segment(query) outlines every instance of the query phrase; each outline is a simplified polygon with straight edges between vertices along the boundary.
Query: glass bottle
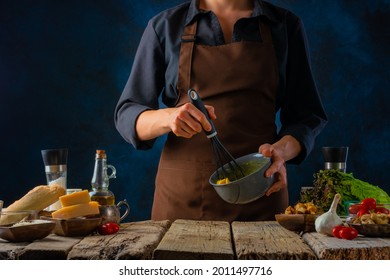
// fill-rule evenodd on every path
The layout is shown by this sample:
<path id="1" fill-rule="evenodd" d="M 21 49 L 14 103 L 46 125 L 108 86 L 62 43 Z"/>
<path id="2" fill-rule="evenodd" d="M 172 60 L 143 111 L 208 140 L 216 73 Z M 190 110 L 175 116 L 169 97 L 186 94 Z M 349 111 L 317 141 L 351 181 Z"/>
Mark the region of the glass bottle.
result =
<path id="1" fill-rule="evenodd" d="M 90 192 L 90 196 L 92 201 L 97 201 L 101 205 L 115 205 L 115 197 L 113 193 L 108 189 L 109 183 L 109 179 L 116 178 L 116 170 L 114 166 L 107 164 L 107 156 L 105 150 L 96 150 L 95 164 L 93 176 L 91 182 L 92 187 L 92 191 Z M 107 169 L 111 169 L 111 174 L 107 174 Z"/>

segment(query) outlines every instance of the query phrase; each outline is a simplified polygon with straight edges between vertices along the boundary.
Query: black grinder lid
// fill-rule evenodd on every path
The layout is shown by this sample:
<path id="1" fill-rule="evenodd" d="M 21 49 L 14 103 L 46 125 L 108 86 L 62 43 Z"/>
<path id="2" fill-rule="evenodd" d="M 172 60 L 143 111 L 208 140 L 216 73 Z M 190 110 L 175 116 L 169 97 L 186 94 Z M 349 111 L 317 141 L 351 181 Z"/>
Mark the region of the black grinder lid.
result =
<path id="1" fill-rule="evenodd" d="M 43 160 L 45 166 L 60 165 L 67 165 L 68 149 L 47 149 L 41 151 Z"/>

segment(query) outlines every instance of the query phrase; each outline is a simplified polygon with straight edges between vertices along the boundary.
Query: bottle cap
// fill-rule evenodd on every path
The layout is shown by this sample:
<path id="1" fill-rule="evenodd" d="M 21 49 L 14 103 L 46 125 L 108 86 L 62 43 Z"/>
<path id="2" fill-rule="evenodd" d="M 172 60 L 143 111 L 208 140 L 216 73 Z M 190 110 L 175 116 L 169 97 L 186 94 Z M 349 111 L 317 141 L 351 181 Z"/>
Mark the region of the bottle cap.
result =
<path id="1" fill-rule="evenodd" d="M 96 150 L 96 158 L 103 159 L 107 158 L 106 157 L 106 153 L 105 150 Z"/>
<path id="2" fill-rule="evenodd" d="M 68 150 L 69 149 L 47 149 L 41 151 L 43 160 L 45 166 L 65 165 L 67 164 Z"/>

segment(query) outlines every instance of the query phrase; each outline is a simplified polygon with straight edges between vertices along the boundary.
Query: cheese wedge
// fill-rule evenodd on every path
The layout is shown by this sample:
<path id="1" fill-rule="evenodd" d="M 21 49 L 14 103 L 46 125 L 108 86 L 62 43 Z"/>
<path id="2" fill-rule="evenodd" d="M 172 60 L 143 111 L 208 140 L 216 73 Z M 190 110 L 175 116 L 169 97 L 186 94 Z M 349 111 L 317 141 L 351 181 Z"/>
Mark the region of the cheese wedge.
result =
<path id="1" fill-rule="evenodd" d="M 86 204 L 90 202 L 90 196 L 88 190 L 82 190 L 84 191 L 80 191 L 69 194 L 64 195 L 59 197 L 60 202 L 62 207 L 65 207 L 73 205 L 82 204 Z"/>
<path id="2" fill-rule="evenodd" d="M 98 202 L 92 201 L 88 202 L 90 203 L 84 204 L 78 204 L 65 207 L 62 208 L 53 212 L 52 215 L 53 218 L 62 219 L 69 219 L 83 216 L 94 215 L 99 214 L 99 206 Z"/>

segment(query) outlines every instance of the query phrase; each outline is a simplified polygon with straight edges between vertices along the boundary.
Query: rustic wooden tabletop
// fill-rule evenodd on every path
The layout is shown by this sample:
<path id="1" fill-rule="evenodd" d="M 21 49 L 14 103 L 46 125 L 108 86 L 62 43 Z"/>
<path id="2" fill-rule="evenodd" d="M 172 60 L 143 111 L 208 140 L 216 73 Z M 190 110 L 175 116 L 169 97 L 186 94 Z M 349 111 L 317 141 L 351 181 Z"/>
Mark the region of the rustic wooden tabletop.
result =
<path id="1" fill-rule="evenodd" d="M 349 259 L 354 260 L 371 259 L 390 260 L 390 238 L 371 238 L 360 236 L 353 240 L 344 240 L 326 236 L 316 233 L 306 233 L 302 235 L 287 230 L 274 221 L 260 222 L 234 222 L 230 224 L 226 222 L 205 221 L 177 220 L 172 223 L 168 221 L 146 221 L 127 223 L 122 224 L 119 233 L 112 235 L 104 235 L 94 234 L 84 237 L 65 237 L 52 234 L 43 239 L 28 243 L 13 243 L 0 239 L 0 259 L 16 260 L 21 259 L 39 260 L 58 259 L 89 259 L 93 260 L 102 259 L 136 259 L 140 260 L 157 259 L 211 260 L 215 259 L 230 260 L 234 259 L 245 260 L 249 259 L 282 260 L 308 260 L 323 259 L 328 260 Z"/>

